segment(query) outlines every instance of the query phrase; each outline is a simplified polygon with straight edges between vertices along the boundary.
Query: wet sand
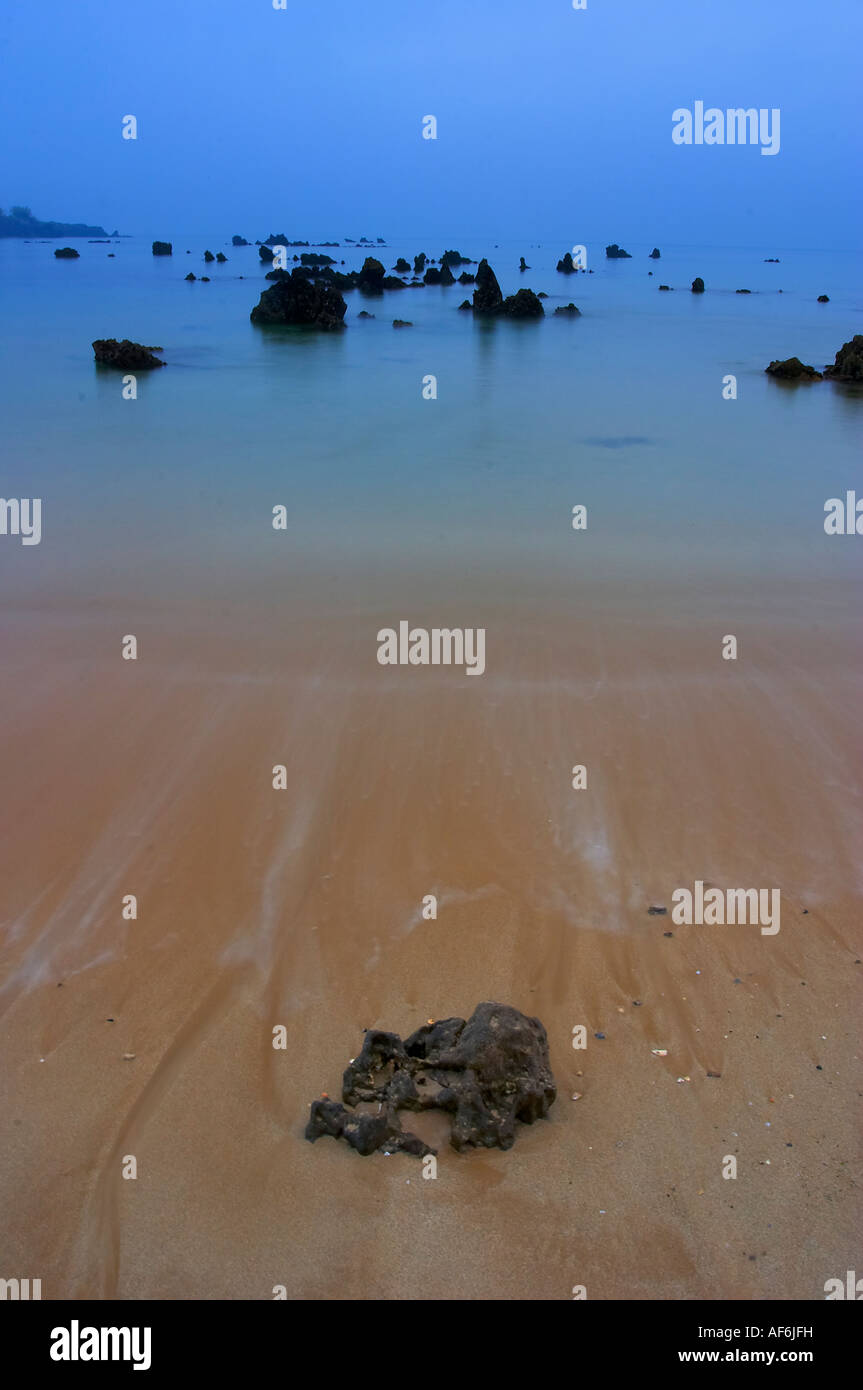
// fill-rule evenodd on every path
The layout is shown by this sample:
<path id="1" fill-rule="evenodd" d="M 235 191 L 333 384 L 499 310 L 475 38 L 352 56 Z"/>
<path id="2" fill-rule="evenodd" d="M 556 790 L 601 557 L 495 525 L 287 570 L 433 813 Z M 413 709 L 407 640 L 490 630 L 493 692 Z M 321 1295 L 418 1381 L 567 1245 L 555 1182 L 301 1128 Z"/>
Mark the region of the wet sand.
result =
<path id="1" fill-rule="evenodd" d="M 501 600 L 491 584 L 476 604 L 421 607 L 420 590 L 339 613 L 337 606 L 122 603 L 47 605 L 4 612 L 3 829 L 0 852 L 4 934 L 0 1012 L 5 1159 L 0 1187 L 5 1273 L 43 1279 L 43 1298 L 269 1299 L 281 1284 L 290 1299 L 569 1299 L 576 1284 L 592 1299 L 817 1298 L 860 1259 L 854 1121 L 860 1088 L 854 1011 L 860 967 L 859 657 L 849 603 L 831 594 L 817 623 L 781 601 L 770 615 L 742 601 L 725 619 L 703 595 L 658 607 L 651 594 L 609 596 L 605 605 Z M 338 1143 L 302 1139 L 310 1101 L 323 1091 L 338 1096 L 342 1070 L 370 1026 L 406 1033 L 428 1018 L 467 1014 L 483 999 L 503 1000 L 543 1019 L 559 1094 L 548 1120 L 522 1129 L 512 1151 L 454 1154 L 443 1139 L 434 1181 L 407 1155 L 362 1159 Z M 489 665 L 484 676 L 377 666 L 375 632 L 405 616 L 417 624 L 486 625 Z M 781 931 L 672 924 L 671 891 L 699 879 L 721 887 L 780 887 Z M 140 660 L 120 661 L 120 635 L 139 635 Z M 742 659 L 722 662 L 721 637 L 738 633 Z M 571 767 L 588 766 L 588 789 L 571 790 Z M 137 894 L 138 920 L 122 920 L 121 899 Z M 422 920 L 422 898 L 438 896 L 438 920 Z M 273 765 L 287 766 L 287 790 L 272 790 Z M 275 1025 L 288 1028 L 287 1052 L 270 1045 Z M 576 1024 L 588 1028 L 586 1051 L 570 1046 Z M 725 1155 L 737 1156 L 737 1180 L 722 1179 Z M 122 1178 L 126 1155 L 137 1158 L 137 1180 Z"/>

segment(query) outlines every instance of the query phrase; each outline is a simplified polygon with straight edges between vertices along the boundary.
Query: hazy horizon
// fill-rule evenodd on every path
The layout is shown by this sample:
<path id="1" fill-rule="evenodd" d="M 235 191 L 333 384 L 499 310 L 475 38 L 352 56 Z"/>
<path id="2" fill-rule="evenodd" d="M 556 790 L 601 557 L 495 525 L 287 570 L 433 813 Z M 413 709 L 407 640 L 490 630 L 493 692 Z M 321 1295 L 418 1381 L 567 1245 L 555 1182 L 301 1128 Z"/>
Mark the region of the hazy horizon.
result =
<path id="1" fill-rule="evenodd" d="M 508 242 L 560 237 L 565 244 L 615 241 L 653 244 L 851 250 L 860 246 L 855 65 L 863 32 L 863 8 L 854 0 L 836 0 L 826 17 L 801 0 L 768 0 L 755 11 L 743 0 L 685 15 L 668 0 L 592 0 L 580 11 L 559 0 L 536 12 L 512 0 L 480 1 L 469 14 L 447 0 L 430 10 L 408 12 L 390 0 L 362 10 L 337 2 L 325 10 L 274 10 L 269 0 L 241 8 L 226 0 L 177 12 L 164 0 L 154 0 L 144 19 L 87 0 L 73 8 L 51 1 L 6 13 L 0 34 L 6 77 L 0 105 L 9 132 L 0 195 L 1 206 L 28 205 L 38 219 L 95 224 L 130 235 L 245 235 L 249 240 L 284 231 L 293 239 L 422 238 L 449 243 L 456 235 Z M 671 138 L 673 110 L 698 102 L 724 109 L 739 107 L 781 111 L 781 145 L 770 158 L 756 146 L 679 146 Z M 430 114 L 438 121 L 437 139 L 423 139 L 421 122 Z M 126 115 L 137 118 L 137 140 L 121 138 Z"/>

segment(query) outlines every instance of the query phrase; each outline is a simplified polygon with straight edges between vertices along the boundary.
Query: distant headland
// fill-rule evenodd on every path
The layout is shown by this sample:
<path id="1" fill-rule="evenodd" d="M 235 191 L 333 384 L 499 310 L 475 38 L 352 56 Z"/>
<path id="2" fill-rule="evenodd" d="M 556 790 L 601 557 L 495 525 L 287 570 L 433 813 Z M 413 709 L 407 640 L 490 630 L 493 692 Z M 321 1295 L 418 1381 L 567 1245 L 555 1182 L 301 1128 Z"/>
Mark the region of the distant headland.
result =
<path id="1" fill-rule="evenodd" d="M 41 221 L 35 218 L 28 207 L 14 206 L 7 213 L 0 208 L 0 237 L 8 238 L 15 237 L 27 238 L 32 237 L 109 237 L 104 227 L 51 221 Z"/>

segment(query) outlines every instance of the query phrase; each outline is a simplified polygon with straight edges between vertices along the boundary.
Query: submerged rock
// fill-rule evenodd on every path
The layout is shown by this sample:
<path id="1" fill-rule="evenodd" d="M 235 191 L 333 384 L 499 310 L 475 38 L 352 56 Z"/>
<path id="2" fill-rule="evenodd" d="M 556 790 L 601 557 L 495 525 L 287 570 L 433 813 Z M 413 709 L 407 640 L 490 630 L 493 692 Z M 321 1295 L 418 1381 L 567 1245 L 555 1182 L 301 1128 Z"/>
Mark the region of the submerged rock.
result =
<path id="1" fill-rule="evenodd" d="M 833 365 L 826 368 L 825 375 L 831 379 L 845 381 L 863 381 L 863 335 L 857 334 L 838 351 Z"/>
<path id="2" fill-rule="evenodd" d="M 667 285 L 662 284 L 658 287 L 660 291 L 670 291 L 671 287 Z"/>
<path id="3" fill-rule="evenodd" d="M 405 1151 L 420 1156 L 436 1152 L 416 1136 L 402 1129 L 398 1111 L 440 1109 L 452 1114 L 451 1145 L 459 1152 L 471 1147 L 510 1149 L 515 1141 L 518 1123 L 531 1123 L 546 1115 L 557 1094 L 550 1068 L 547 1035 L 542 1023 L 504 1004 L 489 1002 L 478 1005 L 468 1022 L 455 1018 L 425 1024 L 403 1042 L 399 1035 L 378 1030 L 367 1030 L 361 1052 L 343 1073 L 342 1105 L 326 1098 L 313 1102 L 304 1137 L 313 1142 L 323 1135 L 343 1139 L 360 1153 Z M 352 1111 L 345 1107 L 371 1102 L 379 1104 L 377 1114 Z"/>
<path id="4" fill-rule="evenodd" d="M 76 249 L 69 247 L 59 248 L 54 251 L 55 258 L 62 259 L 72 259 L 79 258 L 80 254 Z"/>
<path id="5" fill-rule="evenodd" d="M 161 367 L 167 364 L 152 355 L 156 352 L 161 352 L 163 348 L 146 346 L 127 340 L 106 339 L 93 341 L 92 346 L 97 363 L 126 371 L 133 371 Z"/>
<path id="6" fill-rule="evenodd" d="M 395 328 L 402 328 L 406 327 L 413 326 L 412 321 L 406 321 L 399 319 L 394 319 L 392 325 Z"/>
<path id="7" fill-rule="evenodd" d="M 605 248 L 606 257 L 612 259 L 627 258 L 631 258 L 630 254 L 616 244 L 611 244 Z"/>
<path id="8" fill-rule="evenodd" d="M 155 256 L 168 256 L 172 255 L 172 243 L 159 241 L 153 241 L 152 246 L 152 254 Z"/>
<path id="9" fill-rule="evenodd" d="M 554 311 L 554 316 L 566 316 L 571 317 L 580 316 L 580 310 L 571 301 L 568 305 L 556 307 Z"/>
<path id="10" fill-rule="evenodd" d="M 306 325 L 327 329 L 342 328 L 347 306 L 339 291 L 327 285 L 313 284 L 300 268 L 295 268 L 291 274 L 278 279 L 270 288 L 262 292 L 257 306 L 251 310 L 250 318 L 253 323 Z"/>
<path id="11" fill-rule="evenodd" d="M 772 361 L 765 370 L 766 373 L 782 379 L 795 380 L 821 380 L 823 375 L 810 365 L 803 364 L 797 356 L 788 359 Z"/>
<path id="12" fill-rule="evenodd" d="M 365 310 L 361 310 L 357 316 L 358 318 L 363 319 L 374 319 L 375 315 L 370 313 Z"/>

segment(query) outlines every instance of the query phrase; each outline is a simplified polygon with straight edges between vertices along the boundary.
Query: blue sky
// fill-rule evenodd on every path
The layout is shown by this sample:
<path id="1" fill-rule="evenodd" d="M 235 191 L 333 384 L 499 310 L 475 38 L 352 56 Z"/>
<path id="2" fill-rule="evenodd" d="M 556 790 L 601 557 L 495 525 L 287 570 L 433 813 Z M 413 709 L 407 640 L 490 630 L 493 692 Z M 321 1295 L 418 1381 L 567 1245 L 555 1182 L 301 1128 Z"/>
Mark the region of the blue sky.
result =
<path id="1" fill-rule="evenodd" d="M 570 0 L 486 0 L 288 2 L 286 11 L 274 11 L 271 0 L 148 0 L 144 5 L 108 0 L 37 0 L 5 7 L 0 22 L 4 81 L 0 101 L 4 135 L 0 204 L 26 203 L 44 218 L 91 221 L 145 235 L 286 233 L 293 238 L 376 237 L 457 241 L 458 235 L 508 239 L 610 240 L 715 246 L 854 248 L 860 245 L 859 57 L 863 47 L 863 0 L 688 0 L 588 0 L 587 10 L 574 12 Z M 756 147 L 679 147 L 671 142 L 672 111 L 701 99 L 708 106 L 781 108 L 781 152 L 768 158 Z M 138 119 L 138 140 L 121 139 L 121 121 L 129 113 Z M 422 117 L 432 113 L 438 120 L 438 140 L 422 140 Z"/>

